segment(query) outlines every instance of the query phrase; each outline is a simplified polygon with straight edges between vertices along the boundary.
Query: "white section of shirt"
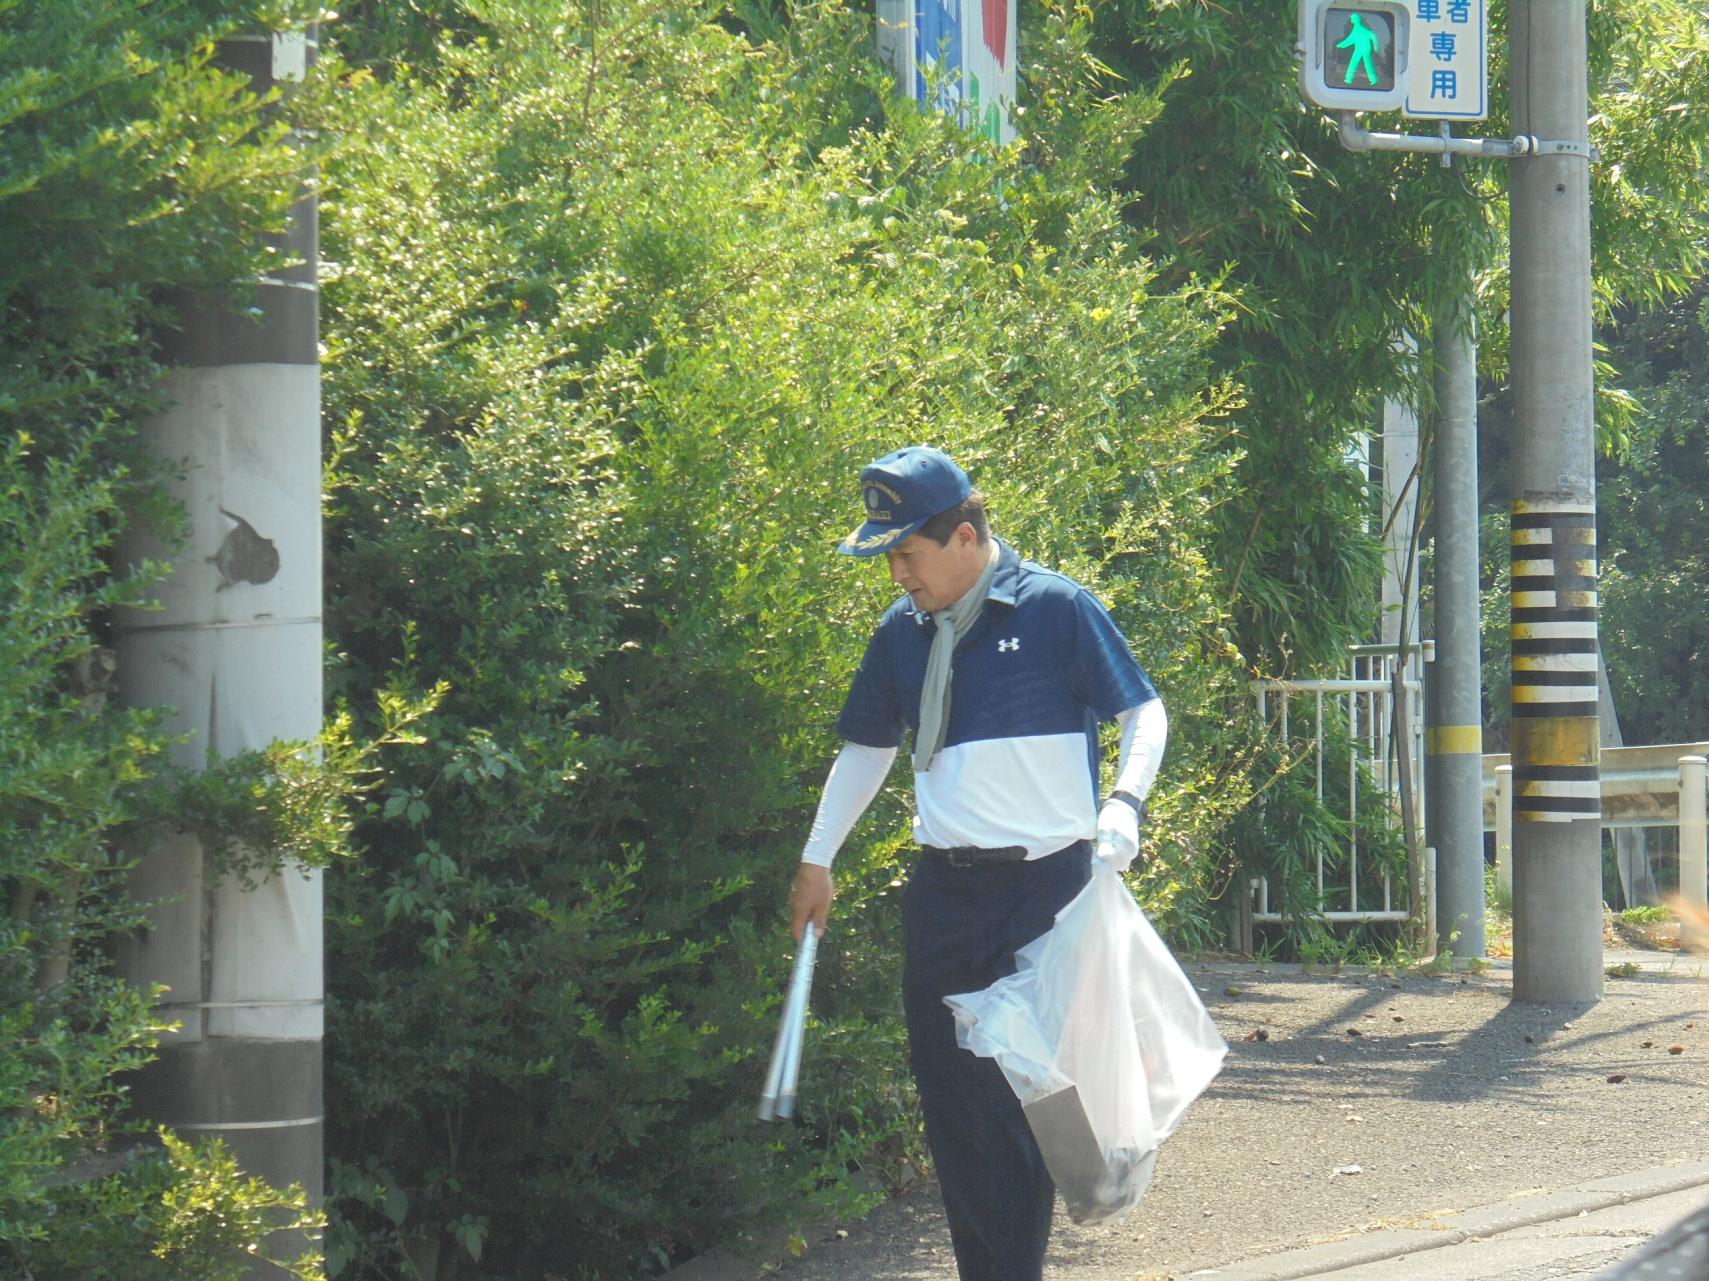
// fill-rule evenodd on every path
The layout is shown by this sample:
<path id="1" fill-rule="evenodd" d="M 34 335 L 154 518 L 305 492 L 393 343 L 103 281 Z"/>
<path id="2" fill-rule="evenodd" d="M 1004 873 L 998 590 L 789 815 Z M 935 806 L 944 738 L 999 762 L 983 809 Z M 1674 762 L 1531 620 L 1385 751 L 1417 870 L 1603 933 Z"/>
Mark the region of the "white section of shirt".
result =
<path id="1" fill-rule="evenodd" d="M 916 803 L 914 838 L 922 846 L 995 848 L 1024 845 L 1030 858 L 1043 857 L 1079 840 L 1095 837 L 1097 812 L 1089 770 L 1087 738 L 1077 733 L 972 741 L 944 748 L 935 758 L 929 773 L 915 773 Z"/>
<path id="2" fill-rule="evenodd" d="M 1075 841 L 1095 839 L 1097 816 L 1087 773 L 1086 740 L 1079 733 L 979 741 L 957 745 L 940 752 L 928 774 L 915 774 L 917 812 L 913 832 L 919 844 L 992 848 L 1022 844 L 1032 859 L 1050 854 Z M 887 777 L 898 750 L 846 742 L 829 773 L 801 860 L 829 868 L 844 841 Z M 1121 754 L 1117 786 L 1143 799 L 1148 795 L 1160 767 L 1167 736 L 1167 717 L 1160 697 L 1120 714 Z"/>

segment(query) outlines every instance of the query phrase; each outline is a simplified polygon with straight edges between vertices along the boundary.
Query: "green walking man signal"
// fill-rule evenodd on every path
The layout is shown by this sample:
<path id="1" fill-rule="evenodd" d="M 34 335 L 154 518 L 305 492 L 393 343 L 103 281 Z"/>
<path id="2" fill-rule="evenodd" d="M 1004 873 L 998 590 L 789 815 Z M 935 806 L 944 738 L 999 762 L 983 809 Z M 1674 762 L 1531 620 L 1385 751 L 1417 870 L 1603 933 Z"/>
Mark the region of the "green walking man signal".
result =
<path id="1" fill-rule="evenodd" d="M 1335 3 L 1330 0 L 1300 0 L 1300 25 L 1301 87 L 1303 96 L 1313 104 L 1333 110 L 1356 111 L 1385 111 L 1399 109 L 1406 95 L 1406 62 L 1412 18 L 1406 5 L 1388 0 L 1359 4 Z"/>
<path id="2" fill-rule="evenodd" d="M 1348 85 L 1354 84 L 1356 73 L 1362 66 L 1371 88 L 1379 87 L 1378 74 L 1372 62 L 1372 53 L 1381 48 L 1382 40 L 1365 22 L 1365 17 L 1360 11 L 1352 11 L 1347 16 L 1349 29 L 1346 36 L 1334 46 L 1338 49 L 1351 49 L 1348 65 L 1343 82 Z M 1392 57 L 1387 71 L 1392 79 Z"/>

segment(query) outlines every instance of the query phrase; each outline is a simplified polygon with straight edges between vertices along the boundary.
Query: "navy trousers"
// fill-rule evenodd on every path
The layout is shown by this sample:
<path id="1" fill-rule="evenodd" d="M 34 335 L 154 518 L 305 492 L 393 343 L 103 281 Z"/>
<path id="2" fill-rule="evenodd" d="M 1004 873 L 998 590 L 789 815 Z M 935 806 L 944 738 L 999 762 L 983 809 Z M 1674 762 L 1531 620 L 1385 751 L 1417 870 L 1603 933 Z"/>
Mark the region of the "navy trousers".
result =
<path id="1" fill-rule="evenodd" d="M 1015 952 L 1051 928 L 1055 915 L 1086 884 L 1090 874 L 1090 844 L 1082 842 L 1042 859 L 1019 863 L 957 868 L 922 852 L 904 892 L 904 1002 L 913 1070 L 923 1108 L 927 1140 L 941 1187 L 961 1281 L 1041 1281 L 1055 1190 L 1017 1099 L 996 1063 L 959 1048 L 945 995 L 979 990 L 1015 971 Z"/>

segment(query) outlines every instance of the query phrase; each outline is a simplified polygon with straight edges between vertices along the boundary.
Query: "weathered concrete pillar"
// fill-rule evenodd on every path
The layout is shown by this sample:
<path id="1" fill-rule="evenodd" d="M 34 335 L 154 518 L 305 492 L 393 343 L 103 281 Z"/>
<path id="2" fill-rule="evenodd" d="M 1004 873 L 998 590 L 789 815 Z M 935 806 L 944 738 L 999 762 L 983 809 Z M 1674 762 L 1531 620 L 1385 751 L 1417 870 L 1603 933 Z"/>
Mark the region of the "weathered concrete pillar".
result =
<path id="1" fill-rule="evenodd" d="M 158 590 L 159 611 L 126 611 L 116 624 L 119 692 L 129 705 L 173 707 L 170 729 L 187 737 L 174 751 L 175 763 L 188 769 L 278 740 L 314 740 L 322 728 L 321 556 L 316 202 L 308 195 L 296 206 L 286 243 L 290 265 L 255 284 L 256 318 L 186 296 L 177 331 L 162 335 L 168 409 L 143 427 L 154 456 L 181 468 L 172 490 L 188 515 L 189 542 L 176 552 L 144 528 L 133 529 L 120 547 L 125 560 L 171 560 L 171 574 Z M 182 832 L 143 852 L 132 882 L 135 897 L 152 906 L 150 924 L 119 955 L 123 971 L 137 985 L 166 984 L 158 1011 L 182 1026 L 164 1040 L 159 1059 L 130 1081 L 137 1108 L 188 1138 L 220 1136 L 248 1171 L 277 1186 L 298 1183 L 318 1202 L 322 1183 L 322 883 L 319 875 L 291 867 L 251 889 L 211 874 L 198 839 Z M 249 75 L 258 91 L 303 75 L 316 47 L 311 34 L 241 37 L 221 44 L 221 64 Z"/>

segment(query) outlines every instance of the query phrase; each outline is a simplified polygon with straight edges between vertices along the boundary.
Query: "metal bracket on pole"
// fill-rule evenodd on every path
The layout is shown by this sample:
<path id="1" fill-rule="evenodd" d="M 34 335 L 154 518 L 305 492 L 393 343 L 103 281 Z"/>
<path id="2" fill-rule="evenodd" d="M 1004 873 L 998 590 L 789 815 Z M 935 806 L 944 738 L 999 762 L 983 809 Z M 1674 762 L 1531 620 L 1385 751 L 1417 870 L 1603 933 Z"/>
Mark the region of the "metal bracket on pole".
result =
<path id="1" fill-rule="evenodd" d="M 1559 155 L 1579 156 L 1593 162 L 1601 159 L 1597 149 L 1587 144 L 1556 140 L 1542 140 L 1532 135 L 1518 135 L 1512 138 L 1466 138 L 1453 136 L 1449 122 L 1444 121 L 1437 136 L 1368 131 L 1360 127 L 1354 111 L 1339 112 L 1340 140 L 1349 151 L 1392 151 L 1439 155 L 1446 166 L 1454 155 L 1502 159 Z"/>
<path id="2" fill-rule="evenodd" d="M 1530 147 L 1526 154 L 1534 156 L 1565 155 L 1581 157 L 1593 163 L 1601 160 L 1599 149 L 1589 144 L 1560 140 L 1539 140 L 1533 136 L 1525 135 Z"/>

